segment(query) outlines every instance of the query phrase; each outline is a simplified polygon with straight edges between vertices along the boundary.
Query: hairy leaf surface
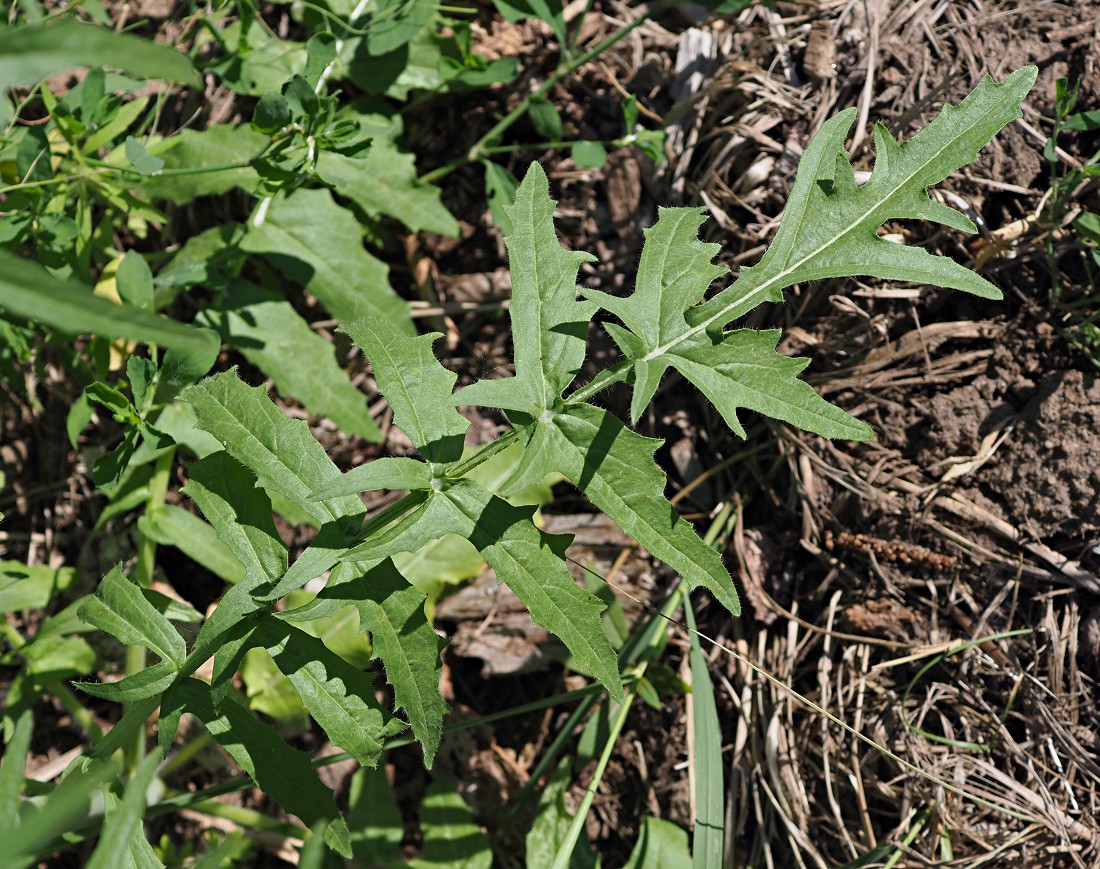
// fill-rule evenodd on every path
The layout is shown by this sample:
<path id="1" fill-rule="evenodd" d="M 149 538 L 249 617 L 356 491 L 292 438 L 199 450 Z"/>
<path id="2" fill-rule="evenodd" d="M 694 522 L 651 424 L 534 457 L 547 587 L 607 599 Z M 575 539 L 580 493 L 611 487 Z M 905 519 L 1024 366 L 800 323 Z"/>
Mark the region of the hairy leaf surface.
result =
<path id="1" fill-rule="evenodd" d="M 530 611 L 535 622 L 561 638 L 582 668 L 594 674 L 616 697 L 620 687 L 615 655 L 601 628 L 600 613 L 605 606 L 599 599 L 576 584 L 565 566 L 564 553 L 571 539 L 568 535 L 548 535 L 530 521 L 535 508 L 515 507 L 469 479 L 463 479 L 432 495 L 420 506 L 382 533 L 349 551 L 343 560 L 379 559 L 404 551 L 415 551 L 428 542 L 453 532 L 470 540 L 496 572 L 499 581 L 505 582 Z"/>
<path id="2" fill-rule="evenodd" d="M 365 570 L 351 561 L 343 563 L 333 573 L 329 583 L 309 605 L 281 614 L 280 618 L 292 621 L 311 619 L 331 614 L 348 605 L 354 606 L 359 614 L 361 630 L 370 631 L 375 656 L 384 663 L 388 683 L 393 687 L 396 706 L 405 710 L 417 740 L 421 742 L 427 766 L 431 766 L 441 737 L 442 721 L 447 709 L 439 690 L 441 666 L 440 653 L 443 643 L 426 618 L 424 610 L 425 595 L 409 584 L 390 559 Z M 338 571 L 354 574 L 351 580 L 341 581 Z"/>
<path id="3" fill-rule="evenodd" d="M 263 289 L 238 279 L 225 290 L 221 310 L 210 309 L 200 313 L 197 321 L 218 329 L 223 339 L 236 348 L 251 362 L 270 376 L 282 395 L 297 398 L 311 413 L 328 417 L 343 431 L 376 442 L 381 440 L 381 433 L 368 411 L 366 396 L 352 384 L 336 361 L 333 344 L 315 332 L 284 296 Z"/>
<path id="4" fill-rule="evenodd" d="M 402 457 L 382 457 L 352 469 L 340 476 L 332 479 L 313 492 L 311 498 L 323 499 L 379 490 L 426 489 L 430 487 L 432 477 L 430 465 L 414 459 Z"/>
<path id="5" fill-rule="evenodd" d="M 95 595 L 87 600 L 80 608 L 79 614 L 83 620 L 105 631 L 127 645 L 146 646 L 166 662 L 178 667 L 186 655 L 186 646 L 183 639 L 167 618 L 146 599 L 137 585 L 124 577 L 120 567 L 116 565 L 102 580 Z"/>
<path id="6" fill-rule="evenodd" d="M 513 486 L 527 485 L 556 470 L 572 481 L 589 499 L 654 556 L 682 575 L 690 587 L 707 587 L 732 614 L 740 614 L 740 604 L 734 585 L 717 552 L 702 542 L 690 524 L 683 520 L 664 496 L 666 476 L 653 461 L 653 453 L 662 441 L 641 436 L 629 429 L 613 414 L 587 404 L 573 403 L 547 421 L 537 424 Z"/>
<path id="7" fill-rule="evenodd" d="M 343 327 L 371 361 L 379 391 L 385 396 L 393 409 L 395 422 L 430 463 L 445 463 L 457 460 L 462 454 L 463 436 L 470 423 L 450 405 L 453 386 L 458 376 L 443 367 L 432 351 L 432 345 L 442 335 L 433 332 L 413 339 L 403 334 L 382 318 L 356 320 Z"/>
<path id="8" fill-rule="evenodd" d="M 289 419 L 268 397 L 262 387 L 250 388 L 238 379 L 235 368 L 205 380 L 180 395 L 196 412 L 199 427 L 221 441 L 229 454 L 254 472 L 260 485 L 280 493 L 321 522 L 331 522 L 346 516 L 358 516 L 365 512 L 362 503 L 352 495 L 312 502 L 309 494 L 324 481 L 336 475 L 335 467 L 304 421 Z"/>
<path id="9" fill-rule="evenodd" d="M 307 708 L 335 744 L 351 753 L 362 765 L 376 766 L 386 736 L 403 729 L 403 723 L 388 719 L 375 698 L 372 675 L 353 666 L 330 650 L 322 641 L 284 621 L 269 616 L 258 620 L 254 633 L 256 640 L 268 650 L 278 667 L 291 681 Z"/>
<path id="10" fill-rule="evenodd" d="M 288 554 L 273 521 L 271 501 L 266 492 L 256 486 L 256 477 L 249 469 L 225 452 L 216 452 L 188 466 L 188 482 L 182 491 L 196 502 L 220 539 L 245 568 L 246 574 L 270 580 L 281 576 L 287 568 Z"/>
<path id="11" fill-rule="evenodd" d="M 577 275 L 580 263 L 595 261 L 590 254 L 565 250 L 559 242 L 553 225 L 554 200 L 550 199 L 548 181 L 541 166 L 534 162 L 516 193 L 514 205 L 505 207 L 511 222 L 511 231 L 505 239 L 509 254 L 512 283 L 511 321 L 515 348 L 515 377 L 498 380 L 482 380 L 462 390 L 456 403 L 481 405 L 519 411 L 535 417 L 553 407 L 583 365 L 588 325 L 597 306 L 577 299 Z"/>

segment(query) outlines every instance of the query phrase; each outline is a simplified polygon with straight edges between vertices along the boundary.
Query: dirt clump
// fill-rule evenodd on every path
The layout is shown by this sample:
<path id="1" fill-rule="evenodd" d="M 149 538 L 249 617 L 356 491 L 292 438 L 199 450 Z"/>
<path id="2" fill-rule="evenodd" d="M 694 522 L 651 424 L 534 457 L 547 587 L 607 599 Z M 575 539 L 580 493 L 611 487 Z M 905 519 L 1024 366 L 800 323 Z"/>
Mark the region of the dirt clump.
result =
<path id="1" fill-rule="evenodd" d="M 1005 445 L 1003 457 L 986 471 L 984 482 L 1006 506 L 1015 519 L 1042 537 L 1055 535 L 1077 540 L 1095 537 L 1100 529 L 1100 377 L 1092 373 L 1070 370 L 1050 374 L 1041 381 L 1038 392 L 1024 408 L 1012 439 Z"/>

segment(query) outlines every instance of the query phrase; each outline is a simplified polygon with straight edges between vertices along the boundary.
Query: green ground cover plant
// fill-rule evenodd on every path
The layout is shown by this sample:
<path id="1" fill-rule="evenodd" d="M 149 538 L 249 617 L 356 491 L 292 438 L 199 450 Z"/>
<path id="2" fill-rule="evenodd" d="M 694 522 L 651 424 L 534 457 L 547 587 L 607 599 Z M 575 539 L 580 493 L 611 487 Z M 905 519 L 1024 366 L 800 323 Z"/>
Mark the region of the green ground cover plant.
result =
<path id="1" fill-rule="evenodd" d="M 1088 276 L 1085 286 L 1095 286 L 1097 270 L 1100 266 L 1100 216 L 1078 202 L 1078 194 L 1088 180 L 1100 176 L 1100 152 L 1096 152 L 1080 163 L 1065 165 L 1059 152 L 1059 138 L 1067 132 L 1082 132 L 1100 129 L 1100 110 L 1076 111 L 1080 83 L 1061 78 L 1056 81 L 1053 129 L 1042 150 L 1050 171 L 1050 194 L 1044 217 L 1049 228 L 1045 236 L 1045 248 L 1052 286 L 1052 300 L 1068 323 L 1067 337 L 1088 355 L 1095 365 L 1100 366 L 1100 310 L 1095 293 L 1081 298 L 1065 298 L 1062 289 L 1062 260 L 1074 249 L 1083 254 L 1078 261 Z M 1056 236 L 1064 230 L 1069 237 L 1062 241 Z"/>
<path id="2" fill-rule="evenodd" d="M 485 162 L 510 258 L 515 374 L 461 388 L 434 353 L 439 333 L 418 334 L 375 251 L 388 244 L 391 225 L 455 234 L 456 224 L 401 143 L 401 115 L 370 99 L 342 102 L 332 85 L 337 68 L 371 95 L 406 101 L 418 87 L 436 93 L 499 82 L 509 71 L 470 55 L 458 23 L 445 35 L 432 25 L 433 7 L 416 3 L 339 12 L 309 8 L 303 42 L 276 41 L 243 3 L 229 27 L 202 26 L 222 50 L 206 69 L 256 104 L 251 122 L 161 137 L 155 131 L 159 97 L 133 95 L 144 75 L 194 84 L 194 67 L 176 51 L 66 19 L 0 31 L 0 89 L 31 83 L 76 61 L 94 68 L 62 96 L 43 83 L 33 93 L 46 124 L 11 124 L 33 105 L 31 96 L 6 107 L 4 214 L 0 221 L 0 319 L 7 345 L 0 371 L 16 387 L 42 341 L 62 350 L 85 395 L 68 417 L 73 444 L 96 412 L 118 425 L 120 442 L 93 462 L 92 478 L 109 499 L 88 545 L 112 517 L 142 509 L 133 568 L 115 567 L 86 595 L 78 567 L 49 569 L 4 562 L 3 611 L 40 608 L 70 591 L 68 603 L 26 637 L 7 624 L 8 656 L 23 667 L 4 708 L 5 755 L 0 770 L 0 837 L 14 865 L 29 865 L 69 843 L 98 835 L 89 865 L 165 866 L 172 848 L 147 842 L 141 820 L 198 802 L 164 794 L 160 767 L 186 714 L 193 715 L 254 783 L 307 826 L 300 864 L 321 865 L 333 855 L 381 865 L 399 864 L 400 822 L 378 765 L 386 750 L 411 737 L 430 768 L 440 747 L 447 708 L 439 689 L 441 643 L 428 616 L 429 594 L 403 566 L 416 554 L 461 537 L 565 647 L 571 668 L 593 680 L 577 710 L 599 781 L 632 702 L 687 689 L 659 663 L 671 619 L 682 606 L 691 623 L 690 591 L 704 590 L 735 616 L 739 595 L 713 543 L 720 525 L 702 538 L 665 497 L 665 475 L 652 458 L 659 445 L 598 404 L 603 389 L 626 382 L 635 425 L 671 368 L 706 396 L 732 431 L 744 437 L 741 410 L 757 412 L 827 438 L 869 440 L 873 432 L 797 378 L 808 363 L 778 353 L 779 332 L 730 326 L 796 283 L 854 275 L 948 287 L 995 300 L 998 289 L 957 262 L 879 237 L 884 222 L 910 218 L 974 233 L 971 220 L 927 196 L 1014 118 L 1036 78 L 1034 67 L 989 79 L 903 144 L 876 125 L 874 172 L 858 187 L 844 144 L 857 115 L 852 108 L 827 121 L 804 152 L 781 225 L 763 258 L 715 293 L 717 245 L 701 242 L 702 209 L 666 208 L 646 232 L 636 284 L 626 297 L 578 287 L 578 269 L 591 255 L 561 247 L 549 185 L 537 162 L 518 183 L 488 164 L 499 123 L 467 159 Z M 561 475 L 682 580 L 647 623 L 629 634 L 605 596 L 576 584 L 566 567 L 567 536 L 545 533 L 535 513 L 549 476 Z M 223 348 L 251 365 L 312 413 L 330 418 L 345 435 L 378 440 L 382 434 L 332 348 L 295 309 L 286 281 L 317 299 L 371 364 L 374 380 L 419 457 L 384 457 L 341 474 L 304 421 L 288 418 L 261 386 L 247 386 L 234 367 L 207 377 Z M 562 795 L 576 769 L 556 743 L 534 781 L 549 775 L 528 840 L 528 865 L 598 865 L 582 840 L 589 801 L 570 813 Z M 702 809 L 690 852 L 685 831 L 651 817 L 628 866 L 716 865 L 724 848 L 721 778 L 698 782 Z M 426 839 L 417 865 L 491 866 L 492 852 L 453 786 L 440 779 L 419 808 Z M 21 766 L 33 736 L 35 699 L 49 692 L 88 730 L 93 745 L 53 787 L 27 782 Z M 248 215 L 205 228 L 169 254 L 118 249 L 116 226 L 138 240 L 174 206 L 239 190 Z M 347 813 L 317 776 L 311 756 L 288 743 L 256 710 L 308 715 L 359 765 Z M 228 583 L 209 617 L 150 588 L 158 544 L 178 546 Z M 717 720 L 698 636 L 691 634 L 696 727 L 720 771 Z M 511 429 L 486 446 L 467 451 L 465 405 L 501 410 Z M 608 330 L 623 359 L 579 384 L 593 322 Z M 98 683 L 103 634 L 126 651 L 123 679 Z M 90 718 L 81 694 L 124 705 L 120 720 L 104 735 Z M 274 516 L 317 529 L 309 545 L 292 561 Z M 164 501 L 177 460 L 202 519 Z M 278 675 L 284 695 L 256 693 L 251 709 L 234 686 L 239 674 L 247 687 Z M 203 858 L 215 866 L 243 857 L 242 839 L 228 836 Z M 524 103 L 553 144 L 561 144 L 550 112 L 537 98 Z M 406 493 L 373 515 L 358 495 L 376 490 Z M 561 11 L 539 4 L 515 12 L 549 19 L 569 46 Z M 629 143 L 653 149 L 660 138 L 636 135 L 637 114 L 625 108 Z M 394 702 L 380 703 L 370 660 L 380 661 Z M 155 714 L 157 746 L 146 746 L 146 727 Z M 328 579 L 316 595 L 302 590 L 322 575 Z M 564 52 L 563 71 L 587 59 Z M 333 630 L 352 613 L 358 631 Z M 510 471 L 485 476 L 506 455 Z M 123 73 L 103 72 L 125 54 Z"/>

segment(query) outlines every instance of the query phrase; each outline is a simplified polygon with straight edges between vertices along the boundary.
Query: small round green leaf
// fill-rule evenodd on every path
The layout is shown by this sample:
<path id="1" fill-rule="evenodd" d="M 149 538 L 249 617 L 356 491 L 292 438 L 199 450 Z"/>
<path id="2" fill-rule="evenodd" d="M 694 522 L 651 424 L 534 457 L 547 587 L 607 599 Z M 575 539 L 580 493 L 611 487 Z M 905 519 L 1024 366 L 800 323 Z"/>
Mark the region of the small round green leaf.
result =
<path id="1" fill-rule="evenodd" d="M 601 168 L 606 160 L 607 154 L 602 143 L 591 141 L 576 142 L 572 147 L 571 155 L 574 162 L 578 167 L 596 169 Z"/>
<path id="2" fill-rule="evenodd" d="M 269 91 L 261 97 L 255 109 L 251 125 L 254 130 L 264 133 L 272 133 L 286 126 L 291 121 L 291 112 L 286 98 L 277 92 Z"/>

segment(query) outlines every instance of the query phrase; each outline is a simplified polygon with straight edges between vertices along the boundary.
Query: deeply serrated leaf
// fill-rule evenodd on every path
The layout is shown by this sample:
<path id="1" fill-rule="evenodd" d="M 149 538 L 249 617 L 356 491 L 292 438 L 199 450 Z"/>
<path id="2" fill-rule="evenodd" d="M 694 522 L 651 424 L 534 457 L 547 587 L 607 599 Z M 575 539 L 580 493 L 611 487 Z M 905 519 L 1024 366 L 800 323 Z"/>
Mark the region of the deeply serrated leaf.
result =
<path id="1" fill-rule="evenodd" d="M 262 223 L 251 223 L 240 245 L 243 250 L 261 254 L 288 277 L 310 290 L 338 320 L 346 322 L 369 315 L 389 320 L 407 333 L 413 331 L 406 306 L 389 285 L 387 266 L 363 249 L 362 230 L 352 213 L 336 204 L 328 190 L 298 189 L 290 195 L 276 198 L 267 210 Z"/>
<path id="2" fill-rule="evenodd" d="M 223 598 L 201 629 L 188 661 L 188 665 L 205 662 L 220 644 L 222 636 L 240 620 L 262 606 L 252 598 L 256 589 L 269 584 L 287 572 L 288 554 L 274 524 L 270 499 L 264 490 L 257 487 L 255 475 L 225 452 L 216 452 L 188 467 L 189 480 L 184 490 L 199 506 L 221 540 L 245 568 L 245 576 Z"/>
<path id="3" fill-rule="evenodd" d="M 222 442 L 227 452 L 253 472 L 261 486 L 280 493 L 321 522 L 332 522 L 341 518 L 361 515 L 366 510 L 357 497 L 346 496 L 318 501 L 310 501 L 311 492 L 337 473 L 335 467 L 304 421 L 290 419 L 277 408 L 261 387 L 252 388 L 239 381 L 235 368 L 209 378 L 186 390 L 181 396 L 195 411 L 199 426 Z"/>
<path id="4" fill-rule="evenodd" d="M 632 366 L 636 384 L 630 413 L 636 420 L 671 364 L 712 397 L 735 432 L 744 433 L 736 416 L 737 407 L 751 407 L 829 437 L 870 439 L 870 428 L 824 409 L 824 402 L 814 401 L 795 378 L 798 368 L 776 361 L 774 352 L 758 339 L 727 338 L 722 327 L 765 301 L 782 301 L 782 290 L 798 282 L 858 275 L 931 284 L 963 290 L 987 298 L 1000 298 L 1000 292 L 983 278 L 946 257 L 884 240 L 877 231 L 889 219 L 931 220 L 961 231 L 974 232 L 973 224 L 960 213 L 932 200 L 926 191 L 965 164 L 1005 125 L 1020 115 L 1020 103 L 1035 81 L 1036 69 L 1027 66 L 997 84 L 987 77 L 958 107 L 947 106 L 933 122 L 901 145 L 880 125 L 875 127 L 876 161 L 870 180 L 859 188 L 843 142 L 857 114 L 852 108 L 827 121 L 804 153 L 779 231 L 758 266 L 743 269 L 735 283 L 702 305 L 695 305 L 720 271 L 708 263 L 715 246 L 702 245 L 694 237 L 699 221 L 697 210 L 666 209 L 647 239 L 642 267 L 635 293 L 624 300 L 594 291 L 586 293 L 621 319 L 629 331 L 611 326 L 610 330 Z M 743 376 L 753 366 L 760 366 L 760 390 L 752 396 Z"/>
<path id="5" fill-rule="evenodd" d="M 561 638 L 583 669 L 592 673 L 615 697 L 621 689 L 615 655 L 599 623 L 603 602 L 577 585 L 565 567 L 564 552 L 572 539 L 567 535 L 548 535 L 530 521 L 535 508 L 515 507 L 469 479 L 463 479 L 438 492 L 433 492 L 426 502 L 386 531 L 347 552 L 344 560 L 379 559 L 400 552 L 415 551 L 426 543 L 451 533 L 468 538 L 495 570 L 498 580 L 506 583 L 529 610 L 535 622 Z"/>
<path id="6" fill-rule="evenodd" d="M 250 388 L 236 378 L 235 370 L 211 377 L 186 391 L 183 396 L 195 410 L 199 426 L 224 443 L 227 453 L 247 466 L 264 488 L 279 493 L 322 524 L 321 531 L 289 570 L 286 566 L 286 552 L 273 527 L 269 504 L 265 516 L 252 514 L 239 527 L 249 532 L 242 535 L 227 511 L 245 500 L 243 479 L 241 493 L 221 499 L 226 529 L 235 539 L 226 541 L 249 570 L 246 579 L 229 591 L 201 630 L 195 649 L 207 649 L 238 620 L 258 610 L 330 568 L 347 545 L 365 508 L 355 495 L 311 501 L 310 494 L 321 482 L 338 475 L 335 467 L 303 421 L 288 419 L 270 400 L 261 388 Z M 220 535 L 219 523 L 208 514 Z"/>
<path id="7" fill-rule="evenodd" d="M 738 409 L 747 408 L 829 438 L 868 440 L 873 436 L 870 427 L 822 398 L 813 387 L 796 377 L 809 364 L 809 360 L 787 357 L 775 350 L 781 335 L 780 330 L 733 330 L 724 333 L 719 341 L 713 343 L 707 334 L 697 335 L 670 358 L 673 366 L 707 396 L 733 431 L 744 438 L 746 433 L 737 416 Z"/>
<path id="8" fill-rule="evenodd" d="M 376 318 L 347 322 L 344 328 L 356 344 L 363 349 L 371 363 L 379 390 L 387 399 L 394 411 L 394 420 L 428 461 L 438 463 L 455 461 L 461 456 L 464 434 L 470 423 L 450 405 L 453 386 L 458 376 L 443 367 L 432 351 L 432 345 L 442 335 L 434 333 L 412 338 L 401 333 L 389 322 Z"/>
<path id="9" fill-rule="evenodd" d="M 312 413 L 330 418 L 344 433 L 361 436 L 370 441 L 381 441 L 381 433 L 368 411 L 366 396 L 355 387 L 337 363 L 333 344 L 318 335 L 283 296 L 269 292 L 243 281 L 235 281 L 226 289 L 221 311 L 211 310 L 201 313 L 198 320 L 218 329 L 224 339 L 271 378 L 282 395 L 297 398 Z"/>
<path id="10" fill-rule="evenodd" d="M 332 742 L 349 752 L 364 766 L 375 766 L 381 753 L 385 737 L 395 730 L 386 724 L 386 716 L 374 696 L 374 687 L 371 675 L 351 665 L 333 652 L 318 639 L 279 619 L 266 617 L 258 620 L 254 634 L 255 638 L 265 646 L 279 668 L 291 681 L 310 713 L 327 733 Z"/>
<path id="11" fill-rule="evenodd" d="M 348 605 L 354 606 L 359 613 L 360 629 L 370 631 L 375 656 L 384 663 L 387 679 L 394 691 L 395 706 L 405 710 L 416 737 L 423 747 L 426 765 L 431 767 L 441 736 L 442 720 L 448 709 L 438 689 L 441 670 L 440 651 L 442 642 L 426 618 L 424 610 L 425 595 L 410 585 L 391 560 L 387 559 L 365 571 L 358 570 L 352 580 L 337 583 L 336 573 L 314 601 L 298 610 L 290 610 L 281 617 L 294 621 L 318 617 Z M 344 563 L 341 567 L 354 568 L 354 564 Z"/>
<path id="12" fill-rule="evenodd" d="M 188 679 L 169 690 L 165 697 L 164 708 L 169 716 L 181 707 L 197 716 L 214 737 L 261 789 L 310 826 L 322 820 L 330 821 L 325 840 L 342 855 L 351 858 L 350 833 L 338 810 L 332 793 L 317 777 L 312 768 L 309 755 L 292 747 L 272 729 L 258 720 L 248 711 L 234 702 L 226 702 L 217 710 L 211 698 L 209 686 L 195 679 Z"/>
<path id="13" fill-rule="evenodd" d="M 120 567 L 116 565 L 102 580 L 94 597 L 88 599 L 79 609 L 81 619 L 110 634 L 126 645 L 147 646 L 163 660 L 179 665 L 186 655 L 186 646 L 183 639 L 166 617 L 159 612 L 143 595 L 138 586 L 124 577 Z"/>
<path id="14" fill-rule="evenodd" d="M 629 359 L 634 360 L 635 381 L 631 407 L 631 419 L 636 422 L 654 394 L 668 363 L 661 359 L 644 361 L 640 358 L 652 349 L 673 341 L 688 329 L 686 312 L 699 302 L 709 285 L 728 270 L 711 262 L 720 249 L 720 245 L 700 242 L 698 231 L 705 218 L 701 208 L 659 208 L 657 223 L 644 231 L 645 240 L 639 264 L 634 294 L 624 298 L 593 290 L 582 290 L 584 295 L 621 319 L 631 331 L 627 332 L 610 325 L 609 332 Z"/>
<path id="15" fill-rule="evenodd" d="M 706 587 L 734 616 L 741 612 L 735 587 L 717 552 L 702 542 L 689 523 L 683 520 L 664 496 L 665 474 L 653 461 L 653 453 L 661 442 L 632 432 L 613 414 L 587 404 L 573 403 L 547 421 L 537 424 L 513 486 L 535 482 L 554 470 L 568 477 L 593 503 L 654 556 L 678 572 L 691 587 Z"/>
<path id="16" fill-rule="evenodd" d="M 989 298 L 1000 298 L 1000 292 L 987 281 L 945 257 L 932 255 L 920 248 L 894 244 L 876 235 L 879 227 L 890 219 L 916 219 L 934 221 L 961 231 L 975 232 L 972 222 L 962 214 L 930 199 L 926 190 L 976 158 L 979 150 L 1004 126 L 1021 115 L 1020 104 L 1035 82 L 1037 69 L 1025 66 L 997 84 L 987 75 L 959 106 L 945 106 L 939 116 L 914 136 L 899 145 L 881 124 L 875 127 L 876 160 L 870 180 L 859 188 L 842 143 L 857 114 L 852 108 L 827 121 L 805 150 L 779 232 L 758 266 L 742 270 L 736 283 L 703 306 L 693 320 L 693 329 L 716 329 L 766 300 L 780 301 L 783 289 L 797 282 L 849 275 L 863 275 L 951 287 Z"/>
<path id="17" fill-rule="evenodd" d="M 566 387 L 572 382 L 584 361 L 587 329 L 597 305 L 577 300 L 577 275 L 580 263 L 595 261 L 590 254 L 563 249 L 552 226 L 555 202 L 549 197 L 547 177 L 539 164 L 533 163 L 516 193 L 515 204 L 505 207 L 512 227 L 505 240 L 509 254 L 512 289 L 510 312 L 515 352 L 515 377 L 476 383 L 460 392 L 460 402 L 520 411 L 535 416 L 553 407 Z"/>

